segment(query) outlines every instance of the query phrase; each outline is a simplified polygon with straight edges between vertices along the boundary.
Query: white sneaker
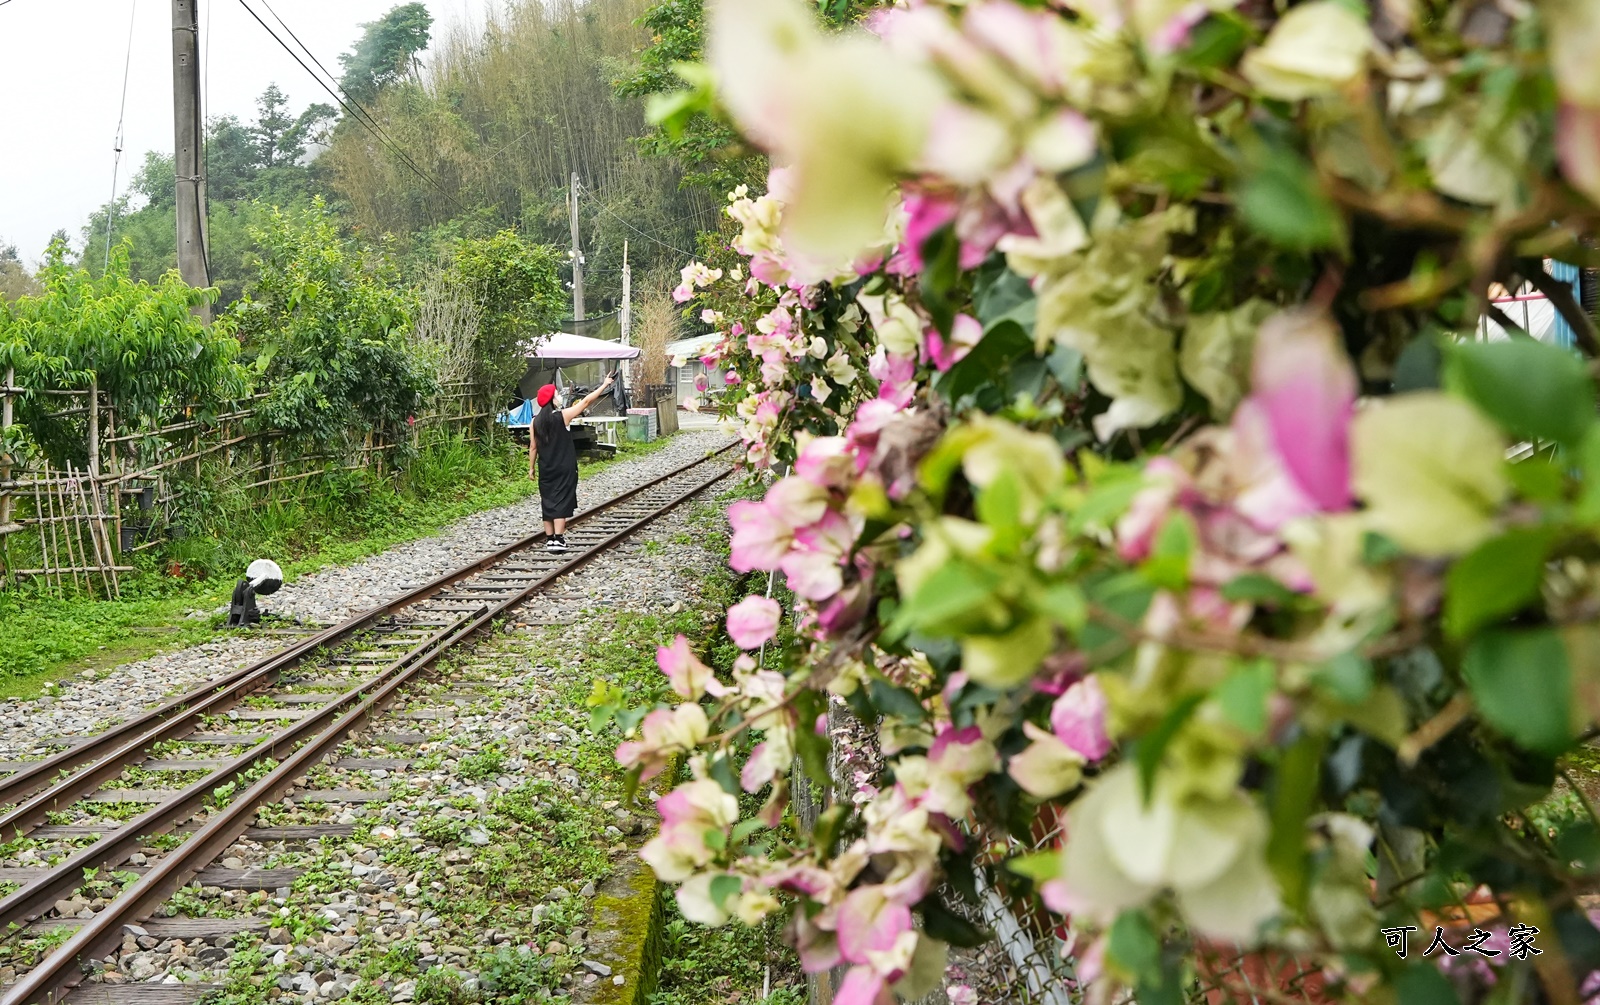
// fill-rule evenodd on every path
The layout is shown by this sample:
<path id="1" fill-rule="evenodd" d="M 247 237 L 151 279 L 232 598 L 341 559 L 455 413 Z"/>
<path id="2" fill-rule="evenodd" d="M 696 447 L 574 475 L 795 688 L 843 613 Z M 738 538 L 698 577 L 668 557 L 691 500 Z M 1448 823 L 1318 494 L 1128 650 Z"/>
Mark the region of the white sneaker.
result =
<path id="1" fill-rule="evenodd" d="M 550 538 L 547 542 L 547 551 L 561 553 L 567 552 L 568 548 L 563 536 L 558 535 Z"/>

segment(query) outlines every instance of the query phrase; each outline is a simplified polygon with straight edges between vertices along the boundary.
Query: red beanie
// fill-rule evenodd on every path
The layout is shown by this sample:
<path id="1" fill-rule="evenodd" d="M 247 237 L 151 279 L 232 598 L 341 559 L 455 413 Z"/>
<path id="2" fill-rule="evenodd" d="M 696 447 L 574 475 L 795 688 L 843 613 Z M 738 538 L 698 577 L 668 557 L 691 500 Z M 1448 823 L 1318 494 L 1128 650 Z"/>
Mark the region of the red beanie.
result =
<path id="1" fill-rule="evenodd" d="M 539 389 L 536 395 L 537 404 L 542 407 L 549 404 L 553 398 L 556 392 L 556 387 L 552 384 L 546 384 Z"/>

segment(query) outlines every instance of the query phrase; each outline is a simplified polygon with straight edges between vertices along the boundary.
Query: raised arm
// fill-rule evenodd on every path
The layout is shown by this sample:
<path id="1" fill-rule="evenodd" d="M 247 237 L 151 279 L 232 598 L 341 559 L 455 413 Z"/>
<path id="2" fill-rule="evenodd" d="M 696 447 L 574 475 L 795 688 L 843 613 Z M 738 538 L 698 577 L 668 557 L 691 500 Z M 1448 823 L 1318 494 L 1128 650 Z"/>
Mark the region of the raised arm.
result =
<path id="1" fill-rule="evenodd" d="M 564 422 L 568 425 L 579 416 L 605 393 L 606 393 L 613 383 L 615 378 L 614 374 L 606 377 L 603 383 L 578 402 L 562 410 Z"/>

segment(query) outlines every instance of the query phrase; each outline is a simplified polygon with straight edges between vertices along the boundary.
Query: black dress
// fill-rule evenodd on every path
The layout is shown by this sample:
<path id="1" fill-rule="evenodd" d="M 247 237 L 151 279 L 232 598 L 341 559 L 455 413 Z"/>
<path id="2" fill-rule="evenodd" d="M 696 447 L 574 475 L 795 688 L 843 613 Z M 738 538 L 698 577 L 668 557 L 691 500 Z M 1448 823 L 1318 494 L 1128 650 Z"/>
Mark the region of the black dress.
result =
<path id="1" fill-rule="evenodd" d="M 538 480 L 543 520 L 569 519 L 576 511 L 578 471 L 576 453 L 572 437 L 560 410 L 546 404 L 533 420 L 533 428 L 536 439 L 538 459 Z"/>

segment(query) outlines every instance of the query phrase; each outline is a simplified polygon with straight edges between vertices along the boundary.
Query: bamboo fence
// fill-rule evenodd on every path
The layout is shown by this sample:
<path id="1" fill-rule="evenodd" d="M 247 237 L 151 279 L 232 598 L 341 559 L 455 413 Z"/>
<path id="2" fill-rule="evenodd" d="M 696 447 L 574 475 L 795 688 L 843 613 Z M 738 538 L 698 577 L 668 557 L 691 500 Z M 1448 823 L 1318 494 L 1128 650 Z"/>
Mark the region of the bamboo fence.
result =
<path id="1" fill-rule="evenodd" d="M 364 470 L 383 478 L 397 471 L 393 452 L 404 443 L 419 449 L 425 438 L 443 431 L 460 431 L 464 438 L 478 443 L 495 435 L 493 400 L 485 388 L 470 384 L 445 385 L 426 411 L 399 431 L 369 432 L 359 439 L 335 447 L 307 443 L 282 431 L 263 427 L 256 410 L 267 394 L 236 401 L 214 416 L 198 417 L 191 408 L 155 429 L 119 430 L 116 415 L 95 386 L 72 390 L 19 388 L 14 371 L 6 371 L 0 389 L 0 590 L 31 580 L 55 596 L 75 591 L 108 598 L 120 596 L 120 575 L 134 571 L 130 557 L 184 534 L 180 487 L 184 482 L 218 491 L 247 493 L 251 499 L 272 499 L 283 486 L 334 473 Z M 6 451 L 7 435 L 18 428 L 16 403 L 27 393 L 68 403 L 45 414 L 46 420 L 85 415 L 85 465 L 16 456 Z"/>

